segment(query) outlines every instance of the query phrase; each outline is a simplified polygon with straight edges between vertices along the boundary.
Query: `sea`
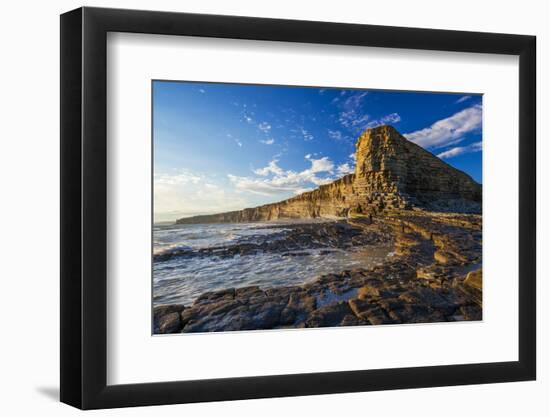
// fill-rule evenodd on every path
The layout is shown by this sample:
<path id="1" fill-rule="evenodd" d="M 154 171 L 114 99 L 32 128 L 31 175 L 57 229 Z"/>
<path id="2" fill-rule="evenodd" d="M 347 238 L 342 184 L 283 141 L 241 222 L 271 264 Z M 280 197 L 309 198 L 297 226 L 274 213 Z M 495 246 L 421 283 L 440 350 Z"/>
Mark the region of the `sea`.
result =
<path id="1" fill-rule="evenodd" d="M 324 274 L 336 273 L 355 268 L 370 268 L 383 262 L 391 254 L 392 246 L 378 246 L 357 248 L 350 250 L 331 249 L 327 253 L 327 248 L 306 250 L 308 256 L 285 256 L 281 253 L 267 252 L 251 255 L 238 255 L 231 257 L 220 257 L 215 255 L 196 257 L 173 257 L 167 260 L 154 260 L 153 265 L 153 306 L 175 303 L 189 305 L 204 292 L 223 289 L 257 285 L 263 288 L 304 284 Z M 273 228 L 274 222 L 264 223 L 210 224 L 194 225 L 156 224 L 153 231 L 153 254 L 161 254 L 179 250 L 196 251 L 204 248 L 234 245 L 244 240 L 253 243 L 255 239 L 280 238 L 284 225 L 292 223 L 279 223 L 283 228 Z"/>

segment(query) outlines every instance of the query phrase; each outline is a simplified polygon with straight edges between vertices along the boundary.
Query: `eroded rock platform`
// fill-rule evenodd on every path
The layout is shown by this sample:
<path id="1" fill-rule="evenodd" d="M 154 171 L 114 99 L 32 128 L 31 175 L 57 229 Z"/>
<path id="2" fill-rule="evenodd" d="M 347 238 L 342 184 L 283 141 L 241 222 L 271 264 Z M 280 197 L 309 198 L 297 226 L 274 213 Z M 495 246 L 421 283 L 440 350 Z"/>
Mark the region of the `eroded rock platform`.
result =
<path id="1" fill-rule="evenodd" d="M 262 242 L 238 250 L 240 255 L 252 255 L 258 251 L 304 249 L 308 247 L 349 247 L 358 244 L 394 242 L 394 254 L 382 264 L 370 269 L 345 270 L 337 274 L 326 274 L 304 285 L 266 288 L 255 286 L 232 288 L 202 294 L 190 305 L 171 305 L 159 306 L 154 309 L 154 334 L 344 326 L 469 321 L 482 319 L 482 281 L 481 264 L 482 224 L 480 215 L 468 214 L 434 213 L 425 211 L 404 210 L 380 217 L 356 215 L 348 219 L 341 229 L 325 233 L 316 231 L 324 229 L 300 226 L 299 233 L 285 232 L 288 239 Z M 232 256 L 230 248 L 223 256 Z M 184 253 L 173 256 L 188 256 Z"/>

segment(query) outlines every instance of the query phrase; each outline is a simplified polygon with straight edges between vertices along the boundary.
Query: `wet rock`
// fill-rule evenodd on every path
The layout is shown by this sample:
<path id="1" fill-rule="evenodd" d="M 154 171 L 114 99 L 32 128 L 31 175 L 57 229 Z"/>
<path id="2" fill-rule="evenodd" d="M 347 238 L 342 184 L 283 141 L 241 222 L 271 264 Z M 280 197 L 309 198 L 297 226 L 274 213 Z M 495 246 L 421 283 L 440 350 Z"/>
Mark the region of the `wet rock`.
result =
<path id="1" fill-rule="evenodd" d="M 190 308 L 183 310 L 180 314 L 180 318 L 182 326 L 182 327 L 186 325 L 197 315 L 197 311 L 199 311 L 195 308 Z"/>
<path id="2" fill-rule="evenodd" d="M 203 309 L 202 313 L 215 316 L 224 314 L 236 308 L 241 306 L 243 303 L 238 300 L 232 300 L 230 301 L 225 301 L 211 304 Z"/>
<path id="3" fill-rule="evenodd" d="M 366 321 L 360 319 L 354 315 L 346 315 L 342 320 L 340 324 L 342 326 L 352 326 L 365 325 L 369 325 L 370 323 Z"/>
<path id="4" fill-rule="evenodd" d="M 159 330 L 160 333 L 176 333 L 180 331 L 182 327 L 181 319 L 180 318 L 180 314 L 176 312 L 172 312 L 161 317 L 158 322 Z"/>
<path id="5" fill-rule="evenodd" d="M 237 288 L 235 291 L 235 298 L 261 297 L 265 296 L 265 291 L 261 290 L 259 286 L 249 286 L 247 287 Z"/>
<path id="6" fill-rule="evenodd" d="M 434 280 L 437 276 L 437 274 L 433 269 L 429 267 L 424 267 L 426 268 L 421 268 L 417 269 L 416 274 L 417 278 L 422 279 L 430 280 Z"/>
<path id="7" fill-rule="evenodd" d="M 238 303 L 234 303 L 220 311 L 220 309 L 208 312 L 204 311 L 200 311 L 190 317 L 182 332 L 209 332 L 228 331 L 247 330 L 268 329 L 273 328 L 280 324 L 280 314 L 283 307 L 279 304 L 269 302 L 267 303 L 260 303 L 248 306 Z"/>
<path id="8" fill-rule="evenodd" d="M 364 320 L 367 320 L 367 317 L 363 313 L 368 310 L 376 306 L 367 301 L 363 299 L 351 299 L 353 300 L 349 300 L 349 305 L 352 311 L 355 315 L 356 316 Z"/>
<path id="9" fill-rule="evenodd" d="M 164 305 L 155 307 L 153 311 L 154 320 L 159 320 L 162 316 L 175 312 L 179 312 L 185 309 L 185 306 L 181 304 L 174 304 L 170 305 Z"/>
<path id="10" fill-rule="evenodd" d="M 300 287 L 296 286 L 290 286 L 288 287 L 279 287 L 269 288 L 265 290 L 265 292 L 266 296 L 271 297 L 282 297 L 287 298 L 294 294 L 296 294 L 301 292 L 304 290 Z"/>
<path id="11" fill-rule="evenodd" d="M 477 269 L 479 270 L 469 272 L 466 277 L 464 281 L 464 284 L 468 285 L 473 288 L 475 289 L 482 290 L 482 269 Z"/>
<path id="12" fill-rule="evenodd" d="M 257 305 L 249 309 L 249 314 L 244 317 L 245 327 L 255 329 L 269 329 L 279 324 L 280 320 L 280 316 L 284 306 L 277 303 L 269 302 L 267 303 Z"/>
<path id="13" fill-rule="evenodd" d="M 209 303 L 216 300 L 224 299 L 226 300 L 233 299 L 235 295 L 235 289 L 233 288 L 226 289 L 217 291 L 205 292 L 195 300 L 194 305 L 198 304 Z"/>
<path id="14" fill-rule="evenodd" d="M 447 321 L 444 313 L 440 311 L 424 305 L 412 304 L 403 303 L 399 308 L 395 308 L 387 313 L 393 319 L 401 323 L 430 323 Z"/>
<path id="15" fill-rule="evenodd" d="M 441 292 L 431 288 L 425 287 L 421 287 L 414 290 L 408 291 L 400 295 L 399 298 L 407 303 L 427 306 L 441 311 L 445 314 L 450 314 L 456 310 L 456 305 L 444 297 Z"/>
<path id="16" fill-rule="evenodd" d="M 470 321 L 477 321 L 482 320 L 482 312 L 481 308 L 477 305 L 468 305 L 460 307 L 460 311 L 465 320 Z"/>
<path id="17" fill-rule="evenodd" d="M 347 302 L 340 302 L 335 304 L 322 307 L 312 312 L 306 322 L 306 327 L 328 327 L 339 326 L 343 320 L 347 315 L 353 314 Z"/>
<path id="18" fill-rule="evenodd" d="M 374 307 L 363 312 L 363 316 L 373 325 L 390 324 L 395 323 L 395 321 L 388 317 L 385 311 L 378 307 Z"/>
<path id="19" fill-rule="evenodd" d="M 464 280 L 458 279 L 455 283 L 456 288 L 464 295 L 466 299 L 476 304 L 481 308 L 482 306 L 482 270 L 480 269 L 475 271 L 469 272 Z"/>
<path id="20" fill-rule="evenodd" d="M 358 299 L 362 300 L 366 299 L 375 298 L 379 298 L 381 294 L 380 289 L 376 287 L 367 285 L 358 289 L 357 294 Z"/>
<path id="21" fill-rule="evenodd" d="M 389 229 L 385 242 L 395 239 L 398 250 L 382 264 L 367 270 L 358 268 L 324 275 L 309 283 L 299 286 L 264 288 L 253 286 L 209 292 L 201 295 L 191 307 L 177 306 L 162 306 L 154 309 L 155 332 L 172 332 L 179 328 L 184 332 L 199 332 L 283 328 L 342 326 L 400 323 L 425 323 L 445 321 L 480 320 L 482 316 L 482 276 L 481 269 L 464 276 L 466 270 L 481 262 L 481 217 L 473 215 L 441 214 L 411 211 L 406 214 L 401 213 L 395 217 L 375 218 L 372 225 L 358 223 L 351 226 L 336 223 L 297 228 L 295 233 L 290 233 L 287 241 L 262 245 L 260 250 L 290 251 L 303 252 L 311 244 L 345 248 L 351 242 L 362 241 L 358 238 L 367 228 L 376 227 L 376 233 Z M 256 250 L 252 244 L 243 244 L 229 250 L 239 252 Z M 175 312 L 179 320 L 174 316 L 167 317 Z M 159 319 L 163 319 L 162 331 Z"/>
<path id="22" fill-rule="evenodd" d="M 297 311 L 310 313 L 316 309 L 316 297 L 310 296 L 305 293 L 295 293 L 289 296 L 289 301 L 286 307 L 290 309 L 293 309 Z"/>
<path id="23" fill-rule="evenodd" d="M 304 257 L 312 254 L 304 249 L 320 249 L 322 254 L 330 254 L 333 249 L 347 249 L 369 245 L 391 243 L 391 235 L 382 231 L 380 227 L 372 227 L 367 231 L 349 224 L 345 221 L 328 221 L 324 223 L 287 224 L 269 226 L 273 229 L 282 229 L 281 231 L 270 235 L 260 234 L 242 238 L 238 241 L 229 245 L 204 248 L 198 250 L 186 249 L 177 249 L 160 254 L 154 255 L 154 262 L 160 262 L 167 261 L 173 258 L 216 257 L 225 258 L 229 257 L 254 255 L 262 252 L 279 253 L 286 257 Z"/>
<path id="24" fill-rule="evenodd" d="M 385 324 L 394 323 L 394 320 L 388 317 L 384 310 L 377 305 L 364 300 L 357 299 L 353 299 L 349 301 L 349 305 L 354 314 L 360 319 L 368 322 L 373 325 Z"/>

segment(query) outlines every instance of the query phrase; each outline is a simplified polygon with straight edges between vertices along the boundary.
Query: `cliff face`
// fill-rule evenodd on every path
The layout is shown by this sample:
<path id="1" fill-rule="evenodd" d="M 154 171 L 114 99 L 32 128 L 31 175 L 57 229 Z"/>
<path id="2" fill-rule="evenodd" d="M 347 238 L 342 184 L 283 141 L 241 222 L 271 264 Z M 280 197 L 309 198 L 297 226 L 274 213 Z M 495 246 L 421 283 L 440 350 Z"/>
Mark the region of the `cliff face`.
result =
<path id="1" fill-rule="evenodd" d="M 390 126 L 382 126 L 366 130 L 358 139 L 356 146 L 356 168 L 354 174 L 347 175 L 331 183 L 281 202 L 230 212 L 211 215 L 196 216 L 177 220 L 178 224 L 242 222 L 325 217 L 345 217 L 352 212 L 376 214 L 397 209 L 409 209 L 414 206 L 428 209 L 461 212 L 480 212 L 482 192 L 481 185 L 472 180 L 467 174 L 452 167 L 419 146 L 409 141 Z"/>

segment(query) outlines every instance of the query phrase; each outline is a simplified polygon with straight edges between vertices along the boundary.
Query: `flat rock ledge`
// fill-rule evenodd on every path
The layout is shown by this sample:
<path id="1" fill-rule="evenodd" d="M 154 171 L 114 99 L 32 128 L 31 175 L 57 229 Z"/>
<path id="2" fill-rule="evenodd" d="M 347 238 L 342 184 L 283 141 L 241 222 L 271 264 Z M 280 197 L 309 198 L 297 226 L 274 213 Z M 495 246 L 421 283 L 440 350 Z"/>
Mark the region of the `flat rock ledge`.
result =
<path id="1" fill-rule="evenodd" d="M 482 320 L 481 215 L 431 213 L 422 211 L 408 211 L 377 219 L 358 216 L 348 219 L 348 223 L 355 228 L 360 228 L 367 235 L 383 227 L 390 230 L 395 244 L 394 254 L 384 263 L 371 269 L 356 269 L 343 271 L 338 274 L 326 274 L 305 285 L 265 288 L 253 286 L 202 293 L 190 306 L 178 305 L 157 306 L 154 310 L 153 329 L 155 334 L 322 327 L 465 321 Z"/>

